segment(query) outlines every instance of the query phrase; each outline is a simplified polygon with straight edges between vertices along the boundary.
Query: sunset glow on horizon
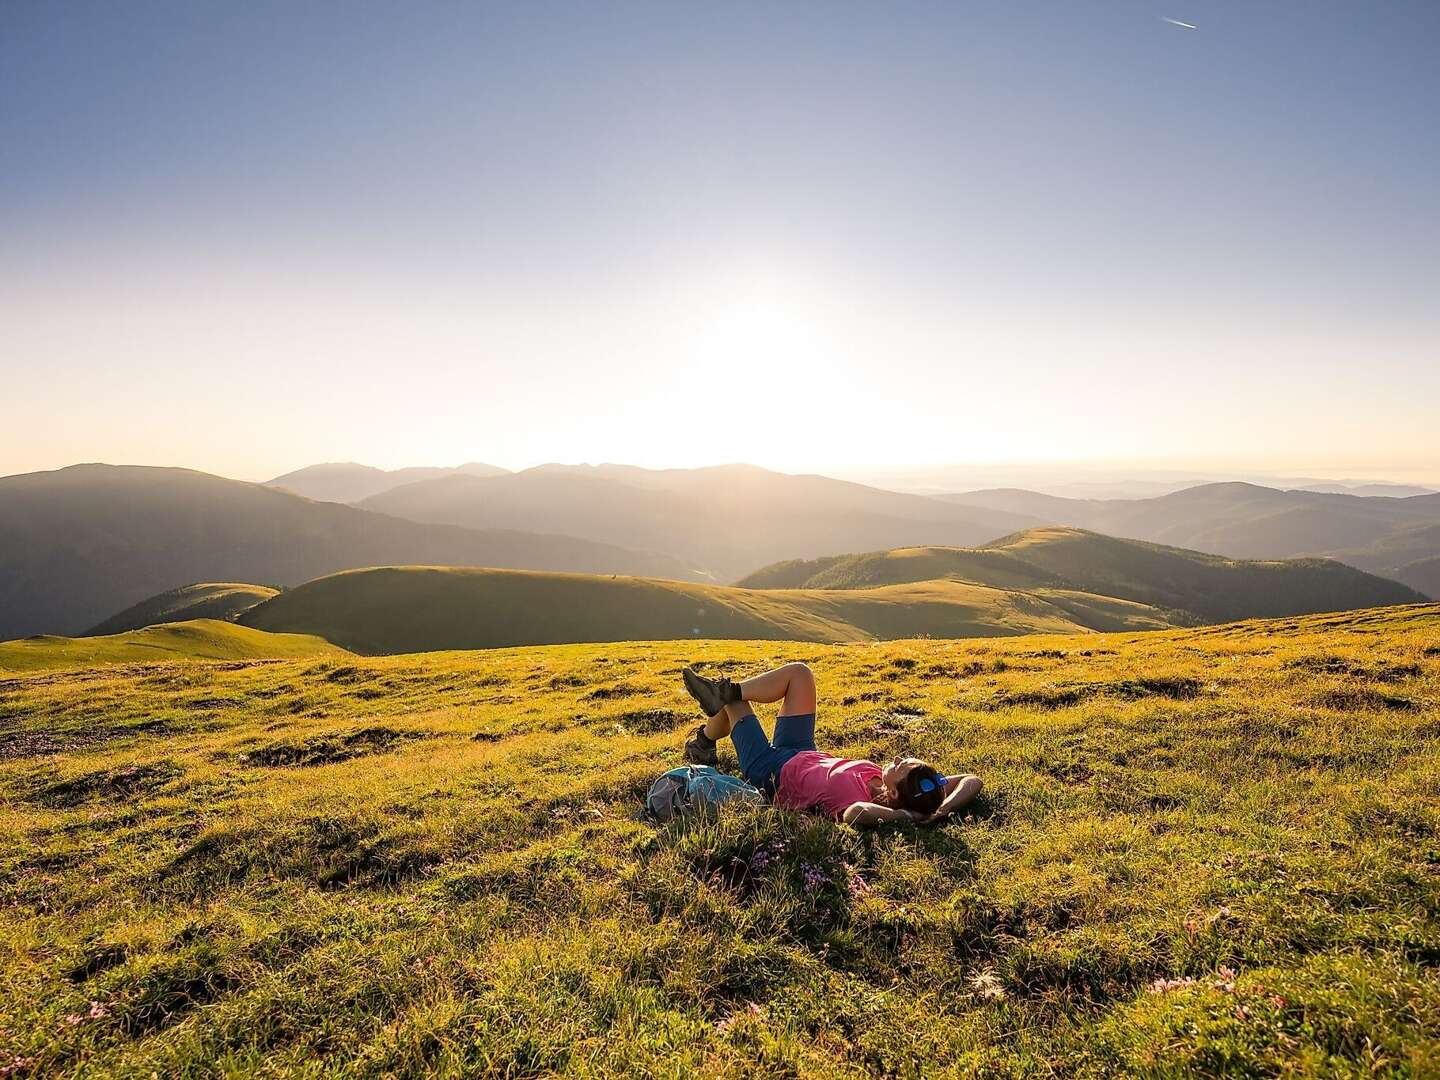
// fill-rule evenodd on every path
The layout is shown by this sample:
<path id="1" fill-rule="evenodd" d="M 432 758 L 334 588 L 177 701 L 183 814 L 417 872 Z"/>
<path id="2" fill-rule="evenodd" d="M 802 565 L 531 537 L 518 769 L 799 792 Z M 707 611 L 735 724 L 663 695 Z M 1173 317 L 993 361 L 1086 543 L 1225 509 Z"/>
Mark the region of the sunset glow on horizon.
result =
<path id="1" fill-rule="evenodd" d="M 12 5 L 0 18 L 0 316 L 5 384 L 0 475 L 90 461 L 182 465 L 258 480 L 313 462 L 354 460 L 385 467 L 480 460 L 515 469 L 553 460 L 675 467 L 742 461 L 795 472 L 943 463 L 1062 462 L 1439 480 L 1440 266 L 1440 79 L 1432 60 L 1440 12 L 1422 3 L 1373 9 L 1229 3 L 1163 13 L 1202 28 L 1186 33 L 1147 4 L 928 7 L 577 5 L 375 7 L 256 5 L 210 12 L 177 3 L 123 11 L 103 5 Z"/>

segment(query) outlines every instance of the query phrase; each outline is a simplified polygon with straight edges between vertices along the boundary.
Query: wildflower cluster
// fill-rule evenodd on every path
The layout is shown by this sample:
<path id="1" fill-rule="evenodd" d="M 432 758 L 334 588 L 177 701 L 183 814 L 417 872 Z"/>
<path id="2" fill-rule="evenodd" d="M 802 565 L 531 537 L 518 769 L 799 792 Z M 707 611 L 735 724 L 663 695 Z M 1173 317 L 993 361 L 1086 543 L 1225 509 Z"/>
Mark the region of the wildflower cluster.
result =
<path id="1" fill-rule="evenodd" d="M 1149 993 L 1159 993 L 1191 987 L 1197 984 L 1197 979 L 1187 976 L 1179 978 L 1158 978 L 1147 986 Z M 1210 984 L 1214 989 L 1229 993 L 1235 992 L 1236 969 L 1225 965 L 1219 969 L 1214 980 Z"/>
<path id="2" fill-rule="evenodd" d="M 745 1011 L 732 1013 L 716 1023 L 713 1028 L 717 1034 L 724 1034 L 729 1032 L 739 1020 L 748 1015 L 758 1020 L 764 1019 L 767 1014 L 765 1008 L 754 1001 L 747 1003 Z"/>
<path id="3" fill-rule="evenodd" d="M 750 868 L 752 872 L 761 873 L 781 859 L 788 847 L 787 843 L 782 840 L 772 840 L 755 851 L 750 860 Z"/>
<path id="4" fill-rule="evenodd" d="M 63 1019 L 62 1026 L 76 1026 L 87 1020 L 98 1020 L 103 1019 L 109 1015 L 109 1010 L 104 1004 L 92 1000 L 89 1004 L 88 1012 L 67 1014 Z"/>
<path id="5" fill-rule="evenodd" d="M 816 891 L 825 885 L 830 883 L 831 879 L 820 866 L 806 862 L 802 862 L 801 867 L 804 877 L 806 891 Z"/>
<path id="6" fill-rule="evenodd" d="M 851 898 L 857 899 L 869 894 L 871 889 L 858 870 L 847 862 L 836 860 L 823 860 L 819 862 L 802 861 L 799 865 L 805 891 L 814 893 L 830 885 L 841 885 Z M 790 849 L 787 841 L 777 839 L 768 842 L 757 849 L 749 859 L 749 870 L 756 875 L 762 874 L 779 864 Z"/>
<path id="7" fill-rule="evenodd" d="M 985 969 L 971 973 L 968 980 L 973 994 L 982 1001 L 997 1001 L 1002 999 L 1006 996 L 1006 992 L 999 978 L 993 970 Z"/>

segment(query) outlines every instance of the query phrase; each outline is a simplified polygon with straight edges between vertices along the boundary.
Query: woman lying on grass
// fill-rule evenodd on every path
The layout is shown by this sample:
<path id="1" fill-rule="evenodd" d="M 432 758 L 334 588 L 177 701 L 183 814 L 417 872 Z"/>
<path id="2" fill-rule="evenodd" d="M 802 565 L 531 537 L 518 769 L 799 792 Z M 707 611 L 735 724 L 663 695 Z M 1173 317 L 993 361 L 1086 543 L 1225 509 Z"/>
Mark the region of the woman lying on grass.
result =
<path id="1" fill-rule="evenodd" d="M 729 734 L 734 744 L 743 778 L 763 792 L 778 807 L 802 811 L 816 808 L 855 827 L 870 827 L 886 822 L 935 822 L 971 802 L 983 786 L 976 775 L 945 777 L 929 763 L 908 757 L 882 767 L 867 760 L 839 758 L 819 752 L 815 744 L 816 686 L 813 674 L 804 663 L 790 663 L 737 683 L 727 678 L 707 679 L 688 667 L 682 672 L 686 688 L 709 717 L 685 743 L 685 758 L 693 764 L 716 765 L 716 741 Z M 770 703 L 784 699 L 772 739 L 767 738 L 749 702 Z"/>

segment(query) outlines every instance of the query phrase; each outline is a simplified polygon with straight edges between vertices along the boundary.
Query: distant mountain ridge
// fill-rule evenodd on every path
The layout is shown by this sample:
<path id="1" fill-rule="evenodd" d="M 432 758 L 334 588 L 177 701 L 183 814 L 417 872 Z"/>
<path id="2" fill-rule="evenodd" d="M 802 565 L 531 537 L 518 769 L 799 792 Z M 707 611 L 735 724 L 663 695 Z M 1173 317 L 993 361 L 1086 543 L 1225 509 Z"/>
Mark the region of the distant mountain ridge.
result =
<path id="1" fill-rule="evenodd" d="M 1155 498 L 1100 500 L 1066 499 L 1018 489 L 998 489 L 940 496 L 941 501 L 1032 516 L 1050 524 L 1079 527 L 1113 536 L 1134 538 L 1246 559 L 1279 559 L 1315 556 L 1335 558 L 1361 569 L 1399 581 L 1430 596 L 1440 592 L 1440 579 L 1435 562 L 1440 552 L 1440 493 L 1393 497 L 1276 489 L 1243 483 L 1206 484 Z"/>
<path id="2" fill-rule="evenodd" d="M 1244 483 L 1204 485 L 1152 499 L 1071 500 L 1011 489 L 935 498 L 897 493 L 820 476 L 783 474 L 744 465 L 675 470 L 551 464 L 515 473 L 450 470 L 398 485 L 353 507 L 187 470 L 94 465 L 0 478 L 0 638 L 40 632 L 78 634 L 201 615 L 233 616 L 264 594 L 247 585 L 187 586 L 186 582 L 261 582 L 288 587 L 344 570 L 370 566 L 443 565 L 627 575 L 715 583 L 740 579 L 748 586 L 859 589 L 947 581 L 1020 592 L 1053 590 L 1122 599 L 1194 619 L 1234 618 L 1399 602 L 1440 593 L 1440 495 L 1373 497 L 1271 489 Z M 1235 558 L 1291 559 L 1299 546 L 1410 585 L 1385 591 L 1369 575 L 1327 562 L 1231 565 Z M 1065 525 L 1037 545 L 1036 524 L 1064 520 L 1103 521 L 1105 529 Z M 397 476 L 362 466 L 335 466 L 343 476 Z M 1041 554 L 1016 555 L 1017 533 Z M 1139 545 L 1112 538 L 1149 533 Z"/>
<path id="3" fill-rule="evenodd" d="M 481 477 L 505 475 L 508 470 L 482 463 L 468 463 L 454 468 L 440 467 L 414 467 L 386 470 L 351 462 L 316 464 L 282 475 L 266 482 L 266 486 L 276 487 L 319 501 L 354 503 L 405 484 L 452 475 L 464 475 Z"/>
<path id="4" fill-rule="evenodd" d="M 491 478 L 449 476 L 400 486 L 360 502 L 361 507 L 413 520 L 478 528 L 502 528 L 561 533 L 624 546 L 660 550 L 709 571 L 716 581 L 729 581 L 780 558 L 813 556 L 915 543 L 976 544 L 1038 523 L 1037 519 L 1010 511 L 958 506 L 924 496 L 903 494 L 821 476 L 783 474 L 743 464 L 679 470 L 648 470 L 622 465 L 577 466 L 547 465 Z"/>
<path id="5" fill-rule="evenodd" d="M 311 500 L 276 489 L 182 469 L 80 464 L 61 470 L 0 478 L 0 639 L 38 633 L 78 634 L 129 606 L 187 582 L 262 582 L 288 586 L 349 567 L 417 562 L 694 578 L 688 566 L 666 555 L 564 536 L 422 524 L 348 506 Z"/>

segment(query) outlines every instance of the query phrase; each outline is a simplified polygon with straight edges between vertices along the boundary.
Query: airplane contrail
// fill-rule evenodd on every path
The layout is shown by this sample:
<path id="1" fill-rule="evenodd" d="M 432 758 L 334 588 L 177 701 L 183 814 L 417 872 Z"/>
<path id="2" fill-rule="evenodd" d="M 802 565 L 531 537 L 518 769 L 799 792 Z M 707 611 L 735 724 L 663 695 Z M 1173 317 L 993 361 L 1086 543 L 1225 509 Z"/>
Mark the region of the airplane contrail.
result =
<path id="1" fill-rule="evenodd" d="M 1189 30 L 1198 30 L 1198 26 L 1167 17 L 1162 17 L 1162 20 L 1172 25 Z"/>

